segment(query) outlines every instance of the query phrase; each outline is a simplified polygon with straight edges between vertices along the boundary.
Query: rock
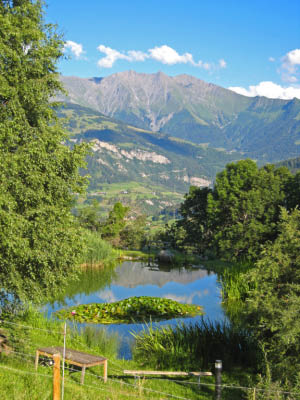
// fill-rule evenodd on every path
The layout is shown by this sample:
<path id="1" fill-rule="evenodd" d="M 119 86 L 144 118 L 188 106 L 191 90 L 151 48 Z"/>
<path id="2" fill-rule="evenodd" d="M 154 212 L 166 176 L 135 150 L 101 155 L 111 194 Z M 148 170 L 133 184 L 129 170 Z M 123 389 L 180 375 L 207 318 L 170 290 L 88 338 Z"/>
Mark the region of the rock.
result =
<path id="1" fill-rule="evenodd" d="M 174 254 L 169 250 L 161 250 L 157 256 L 158 260 L 163 262 L 170 263 L 172 262 L 174 258 Z"/>

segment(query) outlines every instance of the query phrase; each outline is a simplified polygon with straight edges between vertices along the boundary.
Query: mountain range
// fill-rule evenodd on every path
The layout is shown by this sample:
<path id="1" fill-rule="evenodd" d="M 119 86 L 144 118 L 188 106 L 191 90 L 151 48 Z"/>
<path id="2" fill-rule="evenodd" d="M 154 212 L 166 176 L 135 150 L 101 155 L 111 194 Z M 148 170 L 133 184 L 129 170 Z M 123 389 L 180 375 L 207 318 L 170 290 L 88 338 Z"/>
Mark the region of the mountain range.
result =
<path id="1" fill-rule="evenodd" d="M 59 112 L 59 116 L 65 119 L 66 128 L 71 134 L 68 143 L 70 147 L 83 141 L 91 143 L 91 153 L 87 158 L 87 171 L 90 176 L 89 196 L 100 201 L 103 206 L 108 210 L 114 202 L 120 201 L 131 206 L 133 202 L 142 212 L 152 213 L 177 204 L 181 201 L 184 193 L 188 192 L 190 185 L 203 186 L 211 185 L 216 173 L 222 170 L 227 163 L 244 157 L 241 153 L 212 148 L 206 145 L 199 145 L 161 133 L 138 128 L 110 118 L 92 109 L 69 103 L 65 103 Z"/>
<path id="2" fill-rule="evenodd" d="M 199 145 L 207 144 L 211 147 L 223 148 L 228 151 L 236 151 L 244 153 L 244 157 L 250 157 L 263 162 L 273 162 L 299 156 L 300 134 L 300 99 L 288 100 L 270 99 L 263 97 L 247 97 L 188 75 L 168 76 L 160 72 L 156 74 L 143 74 L 132 71 L 125 71 L 102 78 L 61 77 L 62 82 L 68 93 L 68 97 L 62 97 L 58 99 L 92 109 L 105 115 L 141 129 L 168 135 L 192 142 Z"/>
<path id="3" fill-rule="evenodd" d="M 60 77 L 68 95 L 56 99 L 65 102 L 58 115 L 66 118 L 66 126 L 71 135 L 69 142 L 70 146 L 83 141 L 91 143 L 92 154 L 86 158 L 90 180 L 87 200 L 98 199 L 106 213 L 116 201 L 136 207 L 142 212 L 150 214 L 172 209 L 181 202 L 190 185 L 203 186 L 212 185 L 216 173 L 222 170 L 227 163 L 249 157 L 255 159 L 261 165 L 267 162 L 277 162 L 299 156 L 300 134 L 300 101 L 296 99 L 290 100 L 278 100 L 261 97 L 250 98 L 187 75 L 170 77 L 162 73 L 152 74 L 139 74 L 133 71 L 128 71 L 101 78 Z"/>

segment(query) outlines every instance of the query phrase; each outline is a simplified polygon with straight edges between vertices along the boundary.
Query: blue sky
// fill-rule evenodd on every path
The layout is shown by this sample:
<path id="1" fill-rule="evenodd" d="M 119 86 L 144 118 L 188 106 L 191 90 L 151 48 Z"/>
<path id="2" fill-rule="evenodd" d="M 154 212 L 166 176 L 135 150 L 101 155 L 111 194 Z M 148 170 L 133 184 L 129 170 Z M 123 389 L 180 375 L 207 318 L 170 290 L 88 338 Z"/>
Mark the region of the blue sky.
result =
<path id="1" fill-rule="evenodd" d="M 59 63 L 59 71 L 64 75 L 73 75 L 82 77 L 105 76 L 118 72 L 132 69 L 138 72 L 153 73 L 161 71 L 169 75 L 175 75 L 185 73 L 227 88 L 231 88 L 243 94 L 285 98 L 300 97 L 300 0 L 294 0 L 122 0 L 112 0 L 108 1 L 96 0 L 47 0 L 46 22 L 57 23 L 66 41 L 65 52 L 73 58 Z"/>

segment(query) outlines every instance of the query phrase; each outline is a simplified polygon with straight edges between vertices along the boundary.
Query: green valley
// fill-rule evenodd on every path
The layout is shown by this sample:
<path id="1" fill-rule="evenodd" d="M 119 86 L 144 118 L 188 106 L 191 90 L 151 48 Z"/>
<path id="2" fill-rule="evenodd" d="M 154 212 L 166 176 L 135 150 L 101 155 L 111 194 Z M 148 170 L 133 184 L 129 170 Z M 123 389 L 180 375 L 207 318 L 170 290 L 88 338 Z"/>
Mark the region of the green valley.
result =
<path id="1" fill-rule="evenodd" d="M 161 133 L 153 132 L 127 125 L 123 122 L 117 121 L 91 109 L 73 104 L 66 104 L 59 112 L 59 116 L 66 118 L 65 125 L 72 135 L 68 142 L 71 147 L 78 143 L 87 142 L 91 144 L 91 154 L 87 158 L 88 171 L 81 171 L 90 175 L 89 191 L 87 195 L 88 199 L 97 199 L 106 209 L 117 201 L 121 201 L 149 214 L 158 212 L 167 207 L 173 207 L 180 202 L 190 185 L 203 186 L 211 185 L 216 174 L 229 162 L 243 158 L 243 154 L 236 152 L 230 152 L 223 149 L 214 149 L 204 144 L 199 145 Z"/>

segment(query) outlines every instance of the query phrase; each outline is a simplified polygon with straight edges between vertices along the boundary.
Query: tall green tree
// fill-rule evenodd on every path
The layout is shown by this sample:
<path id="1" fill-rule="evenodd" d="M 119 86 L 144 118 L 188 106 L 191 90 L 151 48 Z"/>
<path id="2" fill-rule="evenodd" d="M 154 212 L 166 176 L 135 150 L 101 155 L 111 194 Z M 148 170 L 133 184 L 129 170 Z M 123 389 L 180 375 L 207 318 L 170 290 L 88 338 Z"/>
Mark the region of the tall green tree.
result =
<path id="1" fill-rule="evenodd" d="M 179 211 L 182 217 L 181 219 L 177 221 L 174 227 L 171 227 L 170 232 L 174 231 L 173 236 L 176 243 L 180 243 L 181 247 L 190 246 L 194 246 L 202 253 L 209 245 L 211 238 L 211 231 L 209 227 L 209 222 L 207 212 L 207 204 L 208 194 L 212 192 L 212 189 L 208 188 L 200 188 L 193 186 L 191 186 L 188 194 L 185 195 L 185 200 L 181 205 Z"/>
<path id="2" fill-rule="evenodd" d="M 125 218 L 129 211 L 129 207 L 124 206 L 121 202 L 114 203 L 113 209 L 109 213 L 109 215 L 107 219 L 104 223 L 101 229 L 102 237 L 107 240 L 111 241 L 115 246 L 119 245 L 119 240 L 120 240 L 119 236 L 120 232 L 125 228 L 126 222 Z"/>
<path id="3" fill-rule="evenodd" d="M 180 206 L 181 219 L 167 231 L 173 243 L 178 244 L 182 247 L 187 246 L 195 246 L 202 252 L 208 249 L 212 250 L 221 257 L 229 260 L 256 259 L 264 243 L 274 240 L 278 233 L 277 223 L 279 218 L 280 207 L 284 206 L 290 209 L 299 203 L 299 186 L 300 174 L 293 177 L 286 167 L 277 168 L 273 165 L 269 164 L 261 168 L 252 160 L 248 159 L 228 164 L 224 170 L 217 175 L 214 189 L 190 187 L 190 191 L 185 197 L 185 202 Z"/>
<path id="4" fill-rule="evenodd" d="M 213 192 L 207 196 L 207 213 L 213 233 L 213 243 L 220 256 L 230 260 L 243 258 L 254 259 L 258 256 L 262 244 L 269 240 L 274 240 L 277 235 L 277 224 L 279 216 L 280 207 L 285 205 L 286 200 L 285 187 L 291 176 L 290 172 L 284 167 L 276 168 L 272 165 L 267 165 L 259 169 L 254 161 L 248 159 L 227 165 L 224 171 L 218 174 Z"/>
<path id="5" fill-rule="evenodd" d="M 275 241 L 266 245 L 255 265 L 244 277 L 251 289 L 246 295 L 244 314 L 245 323 L 250 327 L 257 337 L 264 345 L 277 379 L 295 380 L 300 367 L 300 323 L 299 319 L 300 311 L 300 212 L 298 208 L 289 213 L 283 208 L 281 212 L 280 221 L 278 225 L 279 234 Z"/>
<path id="6" fill-rule="evenodd" d="M 88 229 L 92 231 L 100 231 L 101 227 L 100 214 L 100 207 L 98 201 L 95 199 L 93 199 L 92 204 L 86 206 L 79 210 L 77 218 L 80 225 L 81 226 Z"/>
<path id="7" fill-rule="evenodd" d="M 63 55 L 64 42 L 56 32 L 55 26 L 44 23 L 42 4 L 40 0 L 0 0 L 0 237 L 0 279 L 2 288 L 19 296 L 27 295 L 31 297 L 38 293 L 49 292 L 58 284 L 62 284 L 68 279 L 70 272 L 77 261 L 81 250 L 81 239 L 70 211 L 73 200 L 73 193 L 82 191 L 85 182 L 78 172 L 78 167 L 83 166 L 84 148 L 76 145 L 73 150 L 62 144 L 66 136 L 56 116 L 55 105 L 49 101 L 62 89 L 56 69 L 56 63 Z"/>
<path id="8" fill-rule="evenodd" d="M 289 180 L 288 180 L 285 188 L 286 198 L 286 209 L 291 210 L 298 206 L 299 208 L 300 204 L 300 171 L 295 174 L 295 175 L 291 176 Z"/>
<path id="9" fill-rule="evenodd" d="M 123 248 L 126 247 L 130 249 L 140 249 L 146 240 L 145 230 L 146 224 L 146 215 L 139 215 L 125 225 L 125 226 L 120 232 L 120 243 Z"/>

